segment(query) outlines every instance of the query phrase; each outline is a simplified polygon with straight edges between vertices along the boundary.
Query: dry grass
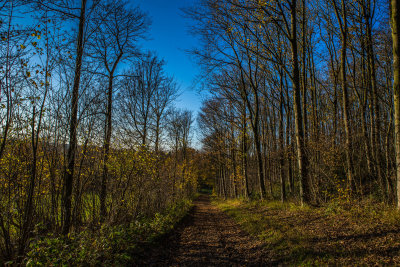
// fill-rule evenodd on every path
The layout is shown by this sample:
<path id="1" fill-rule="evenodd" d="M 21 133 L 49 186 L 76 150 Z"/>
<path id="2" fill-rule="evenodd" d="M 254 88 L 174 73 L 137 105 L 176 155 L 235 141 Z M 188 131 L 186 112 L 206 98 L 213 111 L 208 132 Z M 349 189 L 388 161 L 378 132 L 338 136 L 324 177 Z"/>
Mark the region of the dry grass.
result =
<path id="1" fill-rule="evenodd" d="M 232 217 L 239 223 L 244 230 L 262 240 L 268 249 L 268 258 L 274 259 L 276 263 L 295 265 L 343 265 L 347 266 L 362 265 L 400 265 L 400 213 L 392 208 L 370 201 L 365 201 L 361 203 L 340 203 L 334 202 L 324 207 L 318 208 L 307 207 L 303 208 L 290 204 L 283 204 L 279 202 L 249 202 L 238 200 L 224 200 L 214 199 L 213 203 Z"/>

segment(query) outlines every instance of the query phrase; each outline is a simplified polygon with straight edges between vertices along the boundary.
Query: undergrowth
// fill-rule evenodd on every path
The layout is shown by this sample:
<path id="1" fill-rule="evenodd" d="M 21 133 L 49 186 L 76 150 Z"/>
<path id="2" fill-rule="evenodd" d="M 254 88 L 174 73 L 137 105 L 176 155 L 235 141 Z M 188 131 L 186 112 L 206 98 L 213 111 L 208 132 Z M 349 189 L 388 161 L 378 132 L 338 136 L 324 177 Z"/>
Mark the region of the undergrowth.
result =
<path id="1" fill-rule="evenodd" d="M 168 209 L 163 213 L 157 213 L 151 218 L 142 218 L 126 224 L 111 226 L 104 224 L 99 230 L 95 231 L 87 229 L 78 233 L 71 234 L 67 237 L 62 237 L 53 235 L 41 236 L 32 242 L 30 246 L 30 250 L 27 254 L 25 261 L 27 266 L 123 266 L 134 264 L 135 260 L 135 253 L 142 247 L 155 242 L 165 234 L 172 230 L 177 223 L 184 217 L 193 204 L 188 200 L 184 200 Z"/>

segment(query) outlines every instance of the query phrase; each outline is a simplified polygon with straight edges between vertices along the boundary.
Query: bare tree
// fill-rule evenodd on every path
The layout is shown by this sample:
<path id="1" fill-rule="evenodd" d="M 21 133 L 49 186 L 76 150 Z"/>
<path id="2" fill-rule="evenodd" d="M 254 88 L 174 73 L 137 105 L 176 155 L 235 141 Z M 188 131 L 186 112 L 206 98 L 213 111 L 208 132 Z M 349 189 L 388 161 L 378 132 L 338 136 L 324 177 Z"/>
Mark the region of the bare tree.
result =
<path id="1" fill-rule="evenodd" d="M 159 128 L 164 111 L 173 98 L 176 93 L 176 87 L 172 80 L 165 76 L 163 68 L 164 62 L 152 53 L 148 52 L 134 64 L 133 68 L 126 74 L 127 78 L 121 83 L 121 91 L 120 95 L 121 101 L 121 108 L 125 110 L 126 130 L 129 134 L 138 135 L 135 137 L 140 145 L 149 146 L 153 127 L 156 131 L 156 139 L 159 138 L 160 132 Z"/>
<path id="2" fill-rule="evenodd" d="M 171 105 L 178 95 L 178 86 L 172 77 L 163 77 L 160 87 L 156 91 L 152 103 L 152 110 L 154 114 L 154 147 L 155 151 L 158 152 L 160 148 L 160 140 L 163 134 L 162 129 L 163 123 L 167 120 L 165 120 L 167 108 Z"/>
<path id="3" fill-rule="evenodd" d="M 168 133 L 171 143 L 171 148 L 174 152 L 175 160 L 174 165 L 174 169 L 172 177 L 173 187 L 173 198 L 175 198 L 178 193 L 176 188 L 177 178 L 177 165 L 180 157 L 182 158 L 182 162 L 184 162 L 184 166 L 182 169 L 182 174 L 181 179 L 185 179 L 185 164 L 187 164 L 187 152 L 190 141 L 191 134 L 190 136 L 193 120 L 193 115 L 191 111 L 187 110 L 181 110 L 173 109 L 169 111 L 168 122 L 168 128 L 167 126 Z"/>
<path id="4" fill-rule="evenodd" d="M 108 166 L 107 168 L 112 132 L 112 112 L 113 108 L 114 80 L 118 75 L 118 66 L 120 63 L 138 56 L 138 51 L 137 44 L 138 40 L 144 38 L 144 35 L 148 28 L 150 23 L 147 17 L 139 8 L 129 9 L 127 2 L 118 0 L 103 1 L 98 7 L 95 21 L 97 30 L 94 31 L 92 40 L 88 43 L 93 51 L 91 56 L 101 65 L 104 72 L 100 73 L 107 79 L 107 101 L 105 130 L 104 147 L 104 156 L 103 175 L 101 184 L 100 203 L 101 205 L 100 216 L 103 221 L 106 216 L 107 181 L 108 179 Z"/>

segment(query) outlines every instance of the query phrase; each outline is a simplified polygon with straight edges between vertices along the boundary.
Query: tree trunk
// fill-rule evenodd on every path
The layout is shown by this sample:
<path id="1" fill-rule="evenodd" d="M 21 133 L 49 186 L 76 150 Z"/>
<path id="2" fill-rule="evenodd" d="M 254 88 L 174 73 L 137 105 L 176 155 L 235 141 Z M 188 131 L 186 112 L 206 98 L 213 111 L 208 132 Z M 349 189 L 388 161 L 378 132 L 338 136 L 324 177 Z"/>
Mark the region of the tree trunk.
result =
<path id="1" fill-rule="evenodd" d="M 307 124 L 307 80 L 306 59 L 306 35 L 307 37 L 306 28 L 307 24 L 306 23 L 306 1 L 302 0 L 302 30 L 301 28 L 302 36 L 302 100 L 303 122 L 304 137 L 307 138 L 308 131 Z"/>
<path id="2" fill-rule="evenodd" d="M 22 236 L 20 240 L 19 245 L 18 252 L 20 256 L 23 256 L 25 251 L 25 244 L 28 238 L 31 227 L 32 218 L 33 212 L 33 201 L 37 171 L 37 140 L 35 143 L 35 120 L 36 120 L 35 116 L 36 110 L 35 112 L 35 106 L 33 107 L 32 126 L 32 137 L 31 135 L 32 141 L 32 159 L 30 171 L 30 180 L 28 190 L 27 199 L 25 207 L 22 231 Z"/>
<path id="3" fill-rule="evenodd" d="M 345 128 L 346 159 L 347 177 L 347 188 L 351 193 L 354 188 L 353 173 L 353 164 L 351 155 L 352 151 L 351 132 L 349 118 L 349 101 L 347 87 L 346 72 L 346 68 L 347 36 L 348 32 L 346 8 L 344 0 L 341 1 L 342 10 L 339 16 L 339 11 L 337 6 L 335 0 L 333 0 L 333 3 L 337 19 L 339 23 L 341 35 L 341 84 L 342 90 L 343 112 L 343 121 Z"/>
<path id="4" fill-rule="evenodd" d="M 256 149 L 257 162 L 258 170 L 258 177 L 260 189 L 261 198 L 264 199 L 266 196 L 266 192 L 264 180 L 264 174 L 263 165 L 262 152 L 260 138 L 258 130 L 258 122 L 256 122 L 254 126 L 253 125 L 255 147 Z"/>
<path id="5" fill-rule="evenodd" d="M 281 200 L 282 202 L 286 201 L 286 188 L 284 170 L 284 146 L 283 125 L 283 104 L 284 100 L 283 95 L 283 71 L 280 71 L 280 100 L 279 121 L 279 139 L 280 151 L 279 153 L 280 157 L 279 161 L 280 165 L 280 172 L 281 192 Z"/>
<path id="6" fill-rule="evenodd" d="M 361 113 L 362 132 L 364 140 L 365 149 L 367 164 L 368 172 L 371 173 L 373 168 L 372 166 L 372 162 L 371 149 L 368 135 L 367 122 L 366 123 L 367 108 L 366 110 L 368 95 L 368 88 L 366 80 L 365 65 L 365 60 L 362 60 L 362 67 L 361 65 L 362 71 L 362 83 L 364 90 L 363 94 L 364 94 L 362 99 L 360 99 L 361 105 Z M 364 58 L 364 56 L 365 50 L 363 44 L 362 46 L 362 58 Z"/>
<path id="7" fill-rule="evenodd" d="M 394 94 L 394 109 L 395 131 L 395 140 L 396 162 L 397 190 L 397 207 L 400 208 L 400 36 L 399 32 L 400 28 L 400 0 L 391 0 L 391 25 L 392 29 L 393 51 L 393 60 L 394 82 L 393 86 Z"/>
<path id="8" fill-rule="evenodd" d="M 109 78 L 109 81 L 107 93 L 107 101 L 106 124 L 105 134 L 104 147 L 104 151 L 103 174 L 101 183 L 100 202 L 100 218 L 102 222 L 106 218 L 107 212 L 106 202 L 107 200 L 107 192 L 108 170 L 108 161 L 110 150 L 110 146 L 112 127 L 112 111 L 113 79 L 112 74 Z"/>
<path id="9" fill-rule="evenodd" d="M 63 207 L 64 211 L 63 213 L 64 217 L 63 228 L 62 232 L 65 235 L 69 233 L 71 221 L 71 210 L 73 182 L 74 175 L 75 161 L 77 145 L 77 133 L 76 133 L 78 121 L 77 119 L 78 109 L 79 88 L 80 82 L 81 71 L 83 51 L 83 41 L 85 20 L 86 4 L 87 0 L 82 0 L 79 21 L 79 25 L 77 45 L 77 56 L 76 60 L 74 80 L 71 103 L 71 113 L 69 135 L 69 144 L 67 156 L 67 167 L 64 173 L 64 203 Z"/>
<path id="10" fill-rule="evenodd" d="M 345 10 L 344 5 L 344 1 L 342 0 L 343 15 L 344 25 L 344 30 L 342 34 L 342 38 L 341 61 L 341 74 L 342 82 L 341 80 L 342 85 L 343 117 L 345 129 L 346 154 L 347 176 L 348 190 L 352 191 L 354 187 L 353 178 L 353 166 L 351 152 L 352 154 L 351 133 L 349 118 L 349 102 L 347 86 L 346 73 L 346 61 L 347 39 L 347 22 Z"/>
<path id="11" fill-rule="evenodd" d="M 289 189 L 291 194 L 293 195 L 295 189 L 294 185 L 293 176 L 292 164 L 293 146 L 293 134 L 292 136 L 293 131 L 291 131 L 291 120 L 290 122 L 291 114 L 289 96 L 287 80 L 285 76 L 285 85 L 286 91 L 285 89 L 286 101 L 286 146 L 287 148 L 286 155 L 288 167 L 287 178 L 289 185 Z"/>
<path id="12" fill-rule="evenodd" d="M 300 197 L 302 205 L 309 203 L 310 199 L 310 193 L 308 181 L 307 157 L 305 151 L 304 140 L 304 133 L 303 129 L 300 93 L 299 70 L 298 52 L 297 43 L 297 27 L 296 14 L 297 0 L 293 0 L 291 4 L 291 36 L 290 41 L 292 52 L 292 72 L 293 94 L 295 125 L 295 131 L 297 147 L 297 153 L 299 170 L 300 192 Z"/>
<path id="13" fill-rule="evenodd" d="M 248 198 L 249 196 L 248 173 L 247 172 L 247 140 L 246 133 L 247 135 L 246 115 L 246 107 L 245 103 L 243 103 L 242 120 L 242 169 L 244 180 L 245 197 Z"/>
<path id="14" fill-rule="evenodd" d="M 365 19 L 366 30 L 367 44 L 368 72 L 369 76 L 370 76 L 372 108 L 373 112 L 372 113 L 373 117 L 371 117 L 372 135 L 372 144 L 373 154 L 375 158 L 376 170 L 376 175 L 378 180 L 381 184 L 386 199 L 386 201 L 388 197 L 388 193 L 385 189 L 385 183 L 384 178 L 382 173 L 381 158 L 381 144 L 379 136 L 380 128 L 380 113 L 379 108 L 377 87 L 375 65 L 375 60 L 373 46 L 372 34 L 372 30 L 370 24 L 370 5 L 366 4 L 367 6 L 363 5 L 363 11 Z"/>
<path id="15" fill-rule="evenodd" d="M 161 120 L 160 116 L 157 116 L 156 120 L 155 139 L 155 152 L 158 153 L 159 151 L 159 147 L 160 131 L 160 120 Z"/>

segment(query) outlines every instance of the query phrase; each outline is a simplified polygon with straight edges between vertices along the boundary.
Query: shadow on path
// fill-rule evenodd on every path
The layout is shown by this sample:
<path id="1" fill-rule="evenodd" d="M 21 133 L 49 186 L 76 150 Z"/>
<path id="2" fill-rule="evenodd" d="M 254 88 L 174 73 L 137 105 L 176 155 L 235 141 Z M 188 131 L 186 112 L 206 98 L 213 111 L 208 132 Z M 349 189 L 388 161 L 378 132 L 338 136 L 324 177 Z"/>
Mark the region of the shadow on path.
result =
<path id="1" fill-rule="evenodd" d="M 178 227 L 168 236 L 164 238 L 159 246 L 149 249 L 142 255 L 143 259 L 139 265 L 148 266 L 264 266 L 273 264 L 263 257 L 267 255 L 261 242 L 251 237 L 240 229 L 234 221 L 221 211 L 210 204 L 209 196 L 205 195 L 201 195 L 194 203 L 194 207 Z"/>

